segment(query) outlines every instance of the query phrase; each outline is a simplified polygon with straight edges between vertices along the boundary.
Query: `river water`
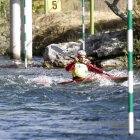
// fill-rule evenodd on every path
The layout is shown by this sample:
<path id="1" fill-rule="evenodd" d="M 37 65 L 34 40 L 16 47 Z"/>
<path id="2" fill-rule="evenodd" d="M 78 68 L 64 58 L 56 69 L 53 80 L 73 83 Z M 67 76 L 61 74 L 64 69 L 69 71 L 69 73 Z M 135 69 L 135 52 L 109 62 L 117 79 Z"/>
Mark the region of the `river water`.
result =
<path id="1" fill-rule="evenodd" d="M 70 79 L 71 75 L 63 69 L 52 69 L 48 70 L 43 68 L 31 67 L 26 69 L 22 68 L 0 68 L 0 140 L 70 140 L 140 140 L 140 77 L 139 79 L 140 73 L 137 71 L 134 72 L 134 114 L 135 131 L 133 135 L 128 135 L 128 92 L 127 81 L 122 83 L 115 83 L 111 81 L 103 79 L 103 77 L 100 81 L 84 84 L 79 84 L 61 85 L 56 83 Z M 113 75 L 123 75 L 127 74 L 127 70 L 114 69 L 116 70 L 110 70 L 109 73 Z M 7 62 L 7 59 L 1 59 L 0 64 Z"/>

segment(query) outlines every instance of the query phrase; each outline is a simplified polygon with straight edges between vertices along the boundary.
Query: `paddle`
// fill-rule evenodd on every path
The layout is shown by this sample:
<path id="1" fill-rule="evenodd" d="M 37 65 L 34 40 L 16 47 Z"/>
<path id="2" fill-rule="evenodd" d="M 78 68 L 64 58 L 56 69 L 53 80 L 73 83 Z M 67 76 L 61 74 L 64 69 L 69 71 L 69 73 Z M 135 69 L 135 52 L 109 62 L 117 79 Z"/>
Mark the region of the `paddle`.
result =
<path id="1" fill-rule="evenodd" d="M 105 75 L 109 76 L 113 76 L 107 73 L 105 73 Z"/>

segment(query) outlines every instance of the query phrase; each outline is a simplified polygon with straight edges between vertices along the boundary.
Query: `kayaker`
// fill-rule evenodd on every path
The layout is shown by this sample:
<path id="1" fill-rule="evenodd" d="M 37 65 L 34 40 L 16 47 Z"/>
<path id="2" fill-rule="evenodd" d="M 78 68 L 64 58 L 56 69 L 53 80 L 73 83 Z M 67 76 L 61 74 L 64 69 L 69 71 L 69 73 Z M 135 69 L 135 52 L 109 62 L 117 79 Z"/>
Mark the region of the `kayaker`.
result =
<path id="1" fill-rule="evenodd" d="M 66 71 L 72 71 L 72 74 L 73 80 L 79 79 L 83 79 L 88 78 L 88 73 L 89 71 L 100 74 L 106 74 L 106 72 L 99 68 L 95 65 L 91 64 L 90 59 L 89 61 L 86 57 L 86 52 L 83 50 L 81 50 L 77 52 L 77 56 L 70 62 L 66 65 L 66 68 L 65 66 Z"/>

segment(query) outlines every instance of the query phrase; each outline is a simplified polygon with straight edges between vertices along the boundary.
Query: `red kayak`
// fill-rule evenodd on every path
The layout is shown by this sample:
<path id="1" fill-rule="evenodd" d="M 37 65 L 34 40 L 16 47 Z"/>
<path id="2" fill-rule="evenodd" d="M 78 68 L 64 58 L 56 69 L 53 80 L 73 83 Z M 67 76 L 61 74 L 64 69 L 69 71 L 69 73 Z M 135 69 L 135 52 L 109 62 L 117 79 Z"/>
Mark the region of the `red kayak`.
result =
<path id="1" fill-rule="evenodd" d="M 87 78 L 72 80 L 68 80 L 63 82 L 57 83 L 60 84 L 64 84 L 77 83 L 86 83 L 100 80 L 102 78 L 89 77 Z M 117 83 L 126 81 L 128 78 L 127 76 L 102 76 L 105 78 L 109 80 L 113 80 L 114 82 L 118 82 Z"/>

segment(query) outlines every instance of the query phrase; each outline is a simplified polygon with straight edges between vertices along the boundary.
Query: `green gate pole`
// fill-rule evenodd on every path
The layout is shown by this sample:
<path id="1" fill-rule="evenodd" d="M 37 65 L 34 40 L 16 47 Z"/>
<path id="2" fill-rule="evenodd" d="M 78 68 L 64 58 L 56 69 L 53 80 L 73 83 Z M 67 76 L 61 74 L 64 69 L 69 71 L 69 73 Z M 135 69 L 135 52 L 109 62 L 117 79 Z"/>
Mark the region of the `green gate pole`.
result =
<path id="1" fill-rule="evenodd" d="M 128 42 L 127 40 L 128 46 L 128 77 L 129 75 L 128 82 L 128 91 L 129 89 L 128 98 L 129 98 L 128 101 L 128 108 L 129 108 L 128 110 L 129 114 L 128 119 L 129 117 L 129 133 L 130 135 L 134 133 L 134 120 L 133 105 L 133 19 L 132 14 L 133 4 L 133 0 L 128 0 Z"/>
<path id="2" fill-rule="evenodd" d="M 90 35 L 94 34 L 94 0 L 90 0 Z"/>
<path id="3" fill-rule="evenodd" d="M 85 9 L 84 4 L 85 6 L 85 2 L 86 1 L 82 0 L 82 36 L 83 42 L 82 47 L 83 45 L 83 50 L 85 50 L 85 22 L 84 24 L 85 20 Z"/>

